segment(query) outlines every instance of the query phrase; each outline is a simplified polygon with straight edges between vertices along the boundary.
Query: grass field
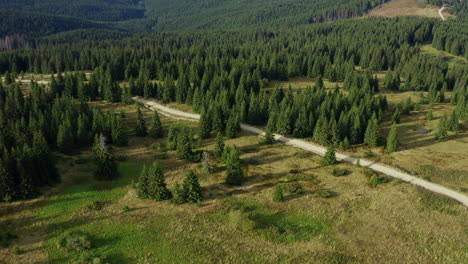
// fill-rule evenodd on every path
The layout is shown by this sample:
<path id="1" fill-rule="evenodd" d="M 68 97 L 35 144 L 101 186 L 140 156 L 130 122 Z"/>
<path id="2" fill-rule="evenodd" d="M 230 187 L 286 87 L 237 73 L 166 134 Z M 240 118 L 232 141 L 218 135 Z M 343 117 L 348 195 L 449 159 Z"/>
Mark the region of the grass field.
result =
<path id="1" fill-rule="evenodd" d="M 0 262 L 9 263 L 74 263 L 85 255 L 106 257 L 109 263 L 343 263 L 467 263 L 467 211 L 455 202 L 418 189 L 414 186 L 393 181 L 373 187 L 368 185 L 368 178 L 362 169 L 345 163 L 326 168 L 320 165 L 320 157 L 285 145 L 259 145 L 257 136 L 242 133 L 238 139 L 226 140 L 226 144 L 234 144 L 241 151 L 247 182 L 238 188 L 224 185 L 224 165 L 214 158 L 215 171 L 211 174 L 202 174 L 198 163 L 188 163 L 178 160 L 173 152 L 169 152 L 166 159 L 158 160 L 162 165 L 170 188 L 183 177 L 188 168 L 193 168 L 199 177 L 204 193 L 204 205 L 173 205 L 167 202 L 157 202 L 138 199 L 131 183 L 136 181 L 142 165 L 154 161 L 156 152 L 151 146 L 156 140 L 161 143 L 165 140 L 131 137 L 129 147 L 113 148 L 119 159 L 120 178 L 112 182 L 98 182 L 92 179 L 93 166 L 89 151 L 84 150 L 77 156 L 60 156 L 59 167 L 64 183 L 46 191 L 46 196 L 31 201 L 0 205 L 0 223 L 14 232 L 18 237 L 7 248 L 0 248 Z M 76 230 L 89 236 L 93 247 L 80 254 L 63 250 L 56 245 L 64 235 Z M 273 187 L 278 183 L 302 188 L 303 192 L 298 194 L 285 192 L 285 203 L 272 202 Z M 102 107 L 116 112 L 125 111 L 127 127 L 132 128 L 135 122 L 135 107 L 98 103 Z M 346 176 L 336 177 L 331 174 L 334 167 L 350 171 Z M 204 140 L 200 149 L 213 149 L 214 139 Z M 333 195 L 329 198 L 320 198 L 318 190 L 327 190 Z M 162 121 L 166 128 L 175 121 L 163 117 Z M 151 112 L 143 110 L 149 122 Z M 95 208 L 95 202 L 99 202 L 101 208 Z M 186 123 L 195 128 L 195 123 Z"/>
<path id="2" fill-rule="evenodd" d="M 372 10 L 368 15 L 369 17 L 376 16 L 394 17 L 397 16 L 421 16 L 435 18 L 440 18 L 438 12 L 438 8 L 435 6 L 427 5 L 426 0 L 391 0 L 391 1 L 383 5 Z M 446 16 L 446 12 L 444 12 L 444 16 Z"/>
<path id="3" fill-rule="evenodd" d="M 440 58 L 446 61 L 450 67 L 457 66 L 463 66 L 467 64 L 468 60 L 463 57 L 454 55 L 443 51 L 438 50 L 434 48 L 429 44 L 421 46 L 421 50 L 422 52 L 428 54 L 432 55 L 432 56 Z"/>

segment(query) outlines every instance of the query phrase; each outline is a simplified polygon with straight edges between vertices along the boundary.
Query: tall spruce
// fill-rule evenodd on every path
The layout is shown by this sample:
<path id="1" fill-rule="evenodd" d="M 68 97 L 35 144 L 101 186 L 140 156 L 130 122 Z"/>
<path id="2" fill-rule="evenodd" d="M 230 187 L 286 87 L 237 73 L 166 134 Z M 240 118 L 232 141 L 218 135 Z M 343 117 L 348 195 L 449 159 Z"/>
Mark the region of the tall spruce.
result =
<path id="1" fill-rule="evenodd" d="M 145 137 L 147 134 L 147 130 L 146 123 L 143 116 L 142 112 L 139 106 L 137 108 L 137 122 L 136 126 L 135 131 L 136 136 L 143 137 Z"/>
<path id="2" fill-rule="evenodd" d="M 396 123 L 392 123 L 394 124 L 392 126 L 387 137 L 386 151 L 389 152 L 394 152 L 398 150 L 399 138 Z"/>
<path id="3" fill-rule="evenodd" d="M 159 115 L 157 111 L 155 111 L 153 115 L 153 116 L 148 133 L 150 137 L 155 138 L 159 138 L 163 136 L 163 130 L 161 121 Z"/>

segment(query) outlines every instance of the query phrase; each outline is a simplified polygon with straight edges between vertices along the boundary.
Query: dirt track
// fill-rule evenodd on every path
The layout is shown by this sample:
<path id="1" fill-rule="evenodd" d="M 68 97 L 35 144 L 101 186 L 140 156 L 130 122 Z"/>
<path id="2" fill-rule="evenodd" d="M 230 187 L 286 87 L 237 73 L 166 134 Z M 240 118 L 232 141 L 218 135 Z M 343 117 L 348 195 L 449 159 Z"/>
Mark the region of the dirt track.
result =
<path id="1" fill-rule="evenodd" d="M 463 194 L 457 192 L 443 186 L 426 181 L 410 175 L 393 168 L 364 159 L 359 159 L 361 167 L 365 167 L 384 174 L 421 187 L 433 192 L 444 195 L 453 199 L 468 207 L 468 197 Z M 199 114 L 188 113 L 170 108 L 150 100 L 146 100 L 140 97 L 134 97 L 133 100 L 142 104 L 154 111 L 159 111 L 165 116 L 193 121 L 197 121 L 201 118 Z M 302 140 L 287 137 L 280 135 L 275 135 L 275 139 L 280 142 L 323 156 L 327 149 L 319 145 L 310 143 Z M 264 131 L 255 127 L 241 123 L 241 129 L 245 131 L 260 135 L 264 134 Z M 337 160 L 350 163 L 356 164 L 358 158 L 353 157 L 338 153 L 336 153 Z"/>

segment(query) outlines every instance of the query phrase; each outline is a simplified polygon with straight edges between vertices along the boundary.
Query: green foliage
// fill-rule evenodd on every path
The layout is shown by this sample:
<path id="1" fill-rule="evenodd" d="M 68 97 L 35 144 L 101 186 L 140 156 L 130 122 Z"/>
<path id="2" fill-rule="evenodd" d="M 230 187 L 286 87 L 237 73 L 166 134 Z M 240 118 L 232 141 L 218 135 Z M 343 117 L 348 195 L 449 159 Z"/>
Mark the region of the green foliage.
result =
<path id="1" fill-rule="evenodd" d="M 226 184 L 239 186 L 240 185 L 244 182 L 245 178 L 244 173 L 242 169 L 239 151 L 235 148 L 225 148 L 225 149 L 230 151 L 226 151 L 225 159 L 226 169 L 226 181 L 225 179 Z"/>
<path id="2" fill-rule="evenodd" d="M 324 189 L 319 189 L 314 192 L 315 195 L 321 198 L 331 198 L 335 196 L 335 195 L 332 191 Z"/>
<path id="3" fill-rule="evenodd" d="M 105 142 L 105 138 L 101 135 L 100 137 L 96 137 L 95 143 L 93 147 L 95 161 L 96 165 L 96 169 L 94 173 L 95 178 L 99 180 L 112 180 L 118 177 L 119 175 L 116 162 L 112 154 L 109 150 Z"/>
<path id="4" fill-rule="evenodd" d="M 175 150 L 177 147 L 178 132 L 178 128 L 174 125 L 171 125 L 168 132 L 167 141 L 166 145 L 169 150 Z"/>
<path id="5" fill-rule="evenodd" d="M 229 118 L 227 123 L 226 130 L 226 137 L 231 138 L 235 138 L 240 130 L 240 118 L 237 116 L 239 115 L 232 114 Z"/>
<path id="6" fill-rule="evenodd" d="M 162 124 L 160 120 L 159 115 L 157 111 L 154 111 L 154 112 L 150 127 L 148 131 L 149 136 L 153 138 L 159 138 L 163 136 L 163 131 Z"/>
<path id="7" fill-rule="evenodd" d="M 337 177 L 342 176 L 348 175 L 351 172 L 345 169 L 338 168 L 334 168 L 332 171 L 332 175 Z"/>
<path id="8" fill-rule="evenodd" d="M 214 156 L 217 157 L 221 157 L 223 153 L 225 146 L 223 138 L 221 133 L 219 132 L 218 131 L 216 138 L 216 142 L 214 152 Z"/>
<path id="9" fill-rule="evenodd" d="M 439 121 L 438 129 L 436 135 L 436 140 L 439 142 L 447 141 L 448 139 L 448 132 L 449 120 L 448 120 L 446 115 L 443 115 Z"/>
<path id="10" fill-rule="evenodd" d="M 81 252 L 92 248 L 92 244 L 90 239 L 89 236 L 83 233 L 79 232 L 71 232 L 63 235 L 58 244 L 58 246 L 68 252 L 75 251 Z"/>
<path id="11" fill-rule="evenodd" d="M 188 160 L 189 161 L 193 160 L 194 156 L 192 148 L 192 137 L 188 129 L 182 129 L 179 133 L 178 137 L 177 138 L 177 145 L 176 149 L 177 157 L 180 159 Z"/>
<path id="12" fill-rule="evenodd" d="M 185 191 L 182 185 L 177 182 L 176 182 L 173 189 L 172 193 L 172 197 L 171 202 L 174 204 L 181 204 L 185 203 L 186 200 L 186 196 Z"/>
<path id="13" fill-rule="evenodd" d="M 335 148 L 333 146 L 329 146 L 326 151 L 325 156 L 322 158 L 321 163 L 324 166 L 328 166 L 333 165 L 337 163 L 336 156 Z"/>
<path id="14" fill-rule="evenodd" d="M 149 168 L 143 167 L 139 177 L 139 181 L 137 186 L 138 194 L 140 198 L 156 200 L 157 201 L 169 200 L 172 196 L 171 193 L 167 187 L 165 180 L 165 177 L 158 163 L 153 163 Z"/>
<path id="15" fill-rule="evenodd" d="M 274 189 L 273 196 L 272 198 L 274 202 L 284 202 L 283 188 L 281 184 L 277 184 Z"/>
<path id="16" fill-rule="evenodd" d="M 201 201 L 202 201 L 202 194 L 201 187 L 199 183 L 198 178 L 193 170 L 189 170 L 186 175 L 183 182 L 183 193 L 184 201 L 190 203 L 197 203 Z"/>
<path id="17" fill-rule="evenodd" d="M 12 241 L 18 237 L 10 231 L 6 230 L 6 228 L 5 227 L 1 227 L 0 232 L 0 247 L 4 247 L 3 248 L 10 246 Z"/>
<path id="18" fill-rule="evenodd" d="M 260 144 L 264 144 L 269 145 L 274 144 L 276 141 L 273 134 L 272 135 L 271 131 L 267 130 L 265 133 L 265 134 L 264 138 L 261 139 Z"/>
<path id="19" fill-rule="evenodd" d="M 212 172 L 213 172 L 213 165 L 211 161 L 210 155 L 208 151 L 204 151 L 202 157 L 202 169 L 204 173 L 208 174 Z"/>
<path id="20" fill-rule="evenodd" d="M 143 137 L 145 137 L 147 134 L 146 122 L 145 121 L 142 113 L 140 107 L 137 107 L 137 122 L 136 126 L 135 131 L 136 136 Z"/>
<path id="21" fill-rule="evenodd" d="M 396 123 L 393 123 L 392 127 L 391 128 L 387 137 L 386 151 L 389 152 L 394 152 L 398 150 L 399 139 L 398 134 Z"/>
<path id="22" fill-rule="evenodd" d="M 420 198 L 421 203 L 425 208 L 443 213 L 449 215 L 460 215 L 459 208 L 459 203 L 449 198 L 436 193 L 425 190 L 421 188 L 418 188 L 418 193 L 421 199 Z"/>

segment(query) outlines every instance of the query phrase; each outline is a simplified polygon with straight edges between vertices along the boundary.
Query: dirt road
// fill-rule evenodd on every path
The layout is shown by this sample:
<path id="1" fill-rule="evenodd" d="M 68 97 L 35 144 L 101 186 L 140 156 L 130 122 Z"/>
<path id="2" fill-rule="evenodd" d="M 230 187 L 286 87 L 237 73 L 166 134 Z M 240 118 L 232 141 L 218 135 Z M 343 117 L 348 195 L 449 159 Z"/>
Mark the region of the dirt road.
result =
<path id="1" fill-rule="evenodd" d="M 359 161 L 361 166 L 365 167 L 384 174 L 421 187 L 433 192 L 444 195 L 453 199 L 468 207 L 468 197 L 462 194 L 440 185 L 429 182 L 415 177 L 391 167 L 373 162 L 365 159 L 360 159 Z M 197 121 L 201 118 L 199 114 L 188 113 L 170 108 L 150 100 L 146 100 L 140 97 L 134 97 L 133 100 L 137 102 L 141 103 L 151 110 L 155 111 L 156 110 L 165 116 L 192 121 Z M 326 148 L 316 144 L 297 139 L 287 137 L 280 135 L 275 135 L 276 140 L 285 144 L 292 146 L 323 156 L 326 152 Z M 335 154 L 338 161 L 356 164 L 359 159 L 353 157 L 338 153 Z M 245 131 L 260 135 L 264 134 L 264 131 L 258 128 L 245 124 L 241 124 L 241 129 Z"/>
<path id="2" fill-rule="evenodd" d="M 444 22 L 446 20 L 442 13 L 445 8 L 445 6 L 442 6 L 438 11 L 439 15 L 442 19 Z"/>

